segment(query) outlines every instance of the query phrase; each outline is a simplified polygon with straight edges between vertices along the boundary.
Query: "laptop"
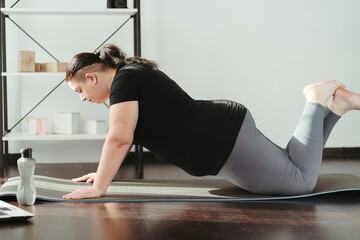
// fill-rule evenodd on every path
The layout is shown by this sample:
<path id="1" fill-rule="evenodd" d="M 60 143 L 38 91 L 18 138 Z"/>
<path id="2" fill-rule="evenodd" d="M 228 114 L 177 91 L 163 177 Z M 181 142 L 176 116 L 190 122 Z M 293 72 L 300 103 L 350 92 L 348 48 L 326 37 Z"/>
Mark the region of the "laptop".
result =
<path id="1" fill-rule="evenodd" d="M 22 219 L 26 219 L 34 216 L 35 215 L 22 209 L 7 203 L 1 200 L 0 201 L 0 221 L 9 220 Z"/>

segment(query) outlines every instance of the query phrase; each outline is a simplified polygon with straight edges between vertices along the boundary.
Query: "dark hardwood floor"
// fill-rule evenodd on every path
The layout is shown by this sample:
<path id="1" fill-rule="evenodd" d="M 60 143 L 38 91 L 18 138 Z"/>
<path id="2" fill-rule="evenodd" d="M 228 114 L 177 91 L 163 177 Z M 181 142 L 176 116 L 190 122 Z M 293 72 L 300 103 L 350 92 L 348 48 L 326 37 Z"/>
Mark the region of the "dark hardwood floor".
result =
<path id="1" fill-rule="evenodd" d="M 360 229 L 360 192 L 349 192 L 297 200 L 274 201 L 260 202 L 196 202 L 155 202 L 133 203 L 62 203 L 37 201 L 35 205 L 29 207 L 19 206 L 32 212 L 37 216 L 25 221 L 0 222 L 0 239 L 38 239 L 64 240 L 71 239 L 206 239 L 272 239 L 276 240 L 287 239 L 359 239 Z M 56 177 L 71 178 L 96 170 L 96 164 L 37 164 L 36 174 Z M 180 170 L 170 165 L 156 163 L 145 163 L 144 179 L 157 179 L 192 178 Z M 322 173 L 335 172 L 342 172 L 360 175 L 360 159 L 329 159 L 324 161 L 322 168 Z M 124 164 L 115 179 L 132 179 L 136 177 L 136 172 L 132 164 Z M 8 176 L 14 176 L 18 175 L 16 168 L 9 168 Z M 14 205 L 18 206 L 14 198 L 4 199 Z"/>

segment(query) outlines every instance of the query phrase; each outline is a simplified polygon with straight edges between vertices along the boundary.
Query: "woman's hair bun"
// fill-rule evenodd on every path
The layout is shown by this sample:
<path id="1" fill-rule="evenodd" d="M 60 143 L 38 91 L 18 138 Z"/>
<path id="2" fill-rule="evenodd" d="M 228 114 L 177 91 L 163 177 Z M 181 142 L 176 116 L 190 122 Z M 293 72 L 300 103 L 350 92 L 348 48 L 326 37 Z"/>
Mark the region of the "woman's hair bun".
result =
<path id="1" fill-rule="evenodd" d="M 116 68 L 123 65 L 125 61 L 126 55 L 121 49 L 116 46 L 112 44 L 104 44 L 95 54 L 101 59 L 105 65 L 111 68 Z"/>

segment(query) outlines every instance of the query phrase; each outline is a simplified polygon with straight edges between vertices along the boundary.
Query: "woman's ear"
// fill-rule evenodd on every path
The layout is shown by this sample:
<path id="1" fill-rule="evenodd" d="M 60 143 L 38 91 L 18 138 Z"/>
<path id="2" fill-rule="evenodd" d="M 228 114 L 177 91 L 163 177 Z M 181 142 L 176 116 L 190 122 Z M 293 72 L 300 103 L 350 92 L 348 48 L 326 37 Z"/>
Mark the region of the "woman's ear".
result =
<path id="1" fill-rule="evenodd" d="M 97 76 L 95 73 L 86 73 L 85 76 L 86 79 L 91 81 L 91 83 L 96 84 L 97 84 L 98 81 Z"/>

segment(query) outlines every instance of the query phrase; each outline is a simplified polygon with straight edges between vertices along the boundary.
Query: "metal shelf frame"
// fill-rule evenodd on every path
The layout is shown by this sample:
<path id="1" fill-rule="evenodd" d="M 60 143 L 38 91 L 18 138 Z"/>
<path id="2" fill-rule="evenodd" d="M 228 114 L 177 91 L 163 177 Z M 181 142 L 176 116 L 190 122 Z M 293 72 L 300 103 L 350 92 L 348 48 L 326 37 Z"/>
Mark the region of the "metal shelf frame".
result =
<path id="1" fill-rule="evenodd" d="M 12 8 L 21 0 L 19 0 L 9 8 L 5 8 L 5 0 L 1 0 L 1 29 L 0 66 L 1 75 L 0 94 L 0 110 L 1 114 L 0 121 L 0 133 L 2 137 L 0 147 L 0 177 L 6 177 L 7 170 L 9 163 L 8 141 L 13 140 L 35 140 L 27 135 L 22 139 L 20 135 L 15 138 L 7 137 L 5 136 L 31 113 L 36 108 L 63 83 L 65 82 L 65 78 L 61 81 L 51 90 L 30 110 L 13 126 L 9 129 L 8 122 L 7 85 L 7 77 L 16 76 L 26 76 L 30 74 L 16 73 L 6 73 L 6 36 L 5 21 L 9 20 L 31 39 L 41 48 L 52 57 L 55 61 L 59 62 L 59 60 L 37 41 L 11 18 L 10 15 L 78 15 L 79 17 L 82 15 L 127 15 L 130 17 L 124 22 L 109 36 L 93 51 L 95 52 L 114 35 L 132 18 L 134 22 L 134 28 L 133 32 L 134 38 L 134 56 L 141 56 L 141 34 L 140 11 L 140 0 L 133 0 L 133 9 L 116 9 L 94 10 L 87 10 L 65 9 L 61 10 L 47 9 L 20 9 Z M 143 147 L 140 145 L 135 145 L 135 150 L 138 160 L 136 165 L 138 178 L 143 178 Z M 82 135 L 80 134 L 73 137 L 64 137 L 60 140 L 70 140 L 103 139 L 106 137 L 102 136 L 98 137 Z M 37 139 L 40 140 L 49 140 L 46 138 L 51 138 L 58 141 L 57 136 L 52 135 L 47 137 Z M 58 74 L 46 74 L 49 76 L 60 75 Z M 104 104 L 109 108 L 109 107 L 105 102 Z"/>

